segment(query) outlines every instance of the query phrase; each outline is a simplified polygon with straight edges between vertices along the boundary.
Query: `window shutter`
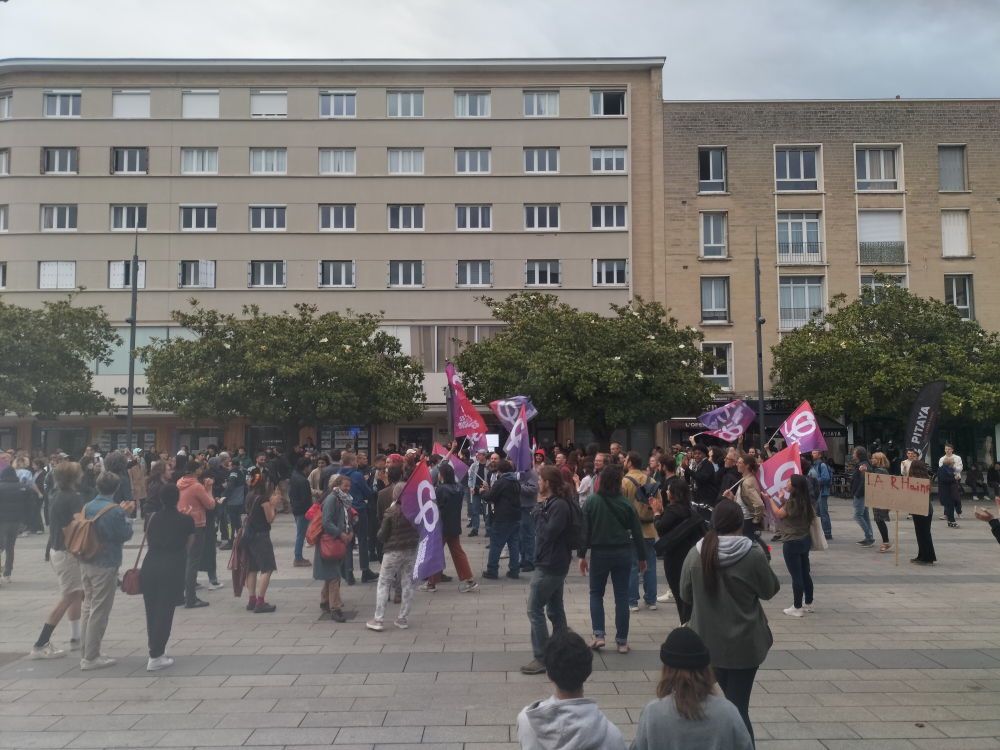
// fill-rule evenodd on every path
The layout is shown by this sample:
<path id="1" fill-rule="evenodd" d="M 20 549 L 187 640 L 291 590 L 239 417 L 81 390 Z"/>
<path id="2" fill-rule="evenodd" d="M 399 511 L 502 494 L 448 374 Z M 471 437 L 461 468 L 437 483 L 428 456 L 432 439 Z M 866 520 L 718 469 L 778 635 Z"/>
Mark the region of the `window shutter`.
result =
<path id="1" fill-rule="evenodd" d="M 282 259 L 282 286 L 283 288 L 287 286 L 287 268 L 286 261 Z"/>
<path id="2" fill-rule="evenodd" d="M 80 174 L 80 160 L 79 147 L 73 149 L 74 163 L 70 165 L 76 169 L 71 169 L 71 171 L 77 173 L 75 174 Z"/>
<path id="3" fill-rule="evenodd" d="M 944 257 L 965 257 L 969 255 L 968 221 L 968 213 L 964 211 L 951 210 L 942 212 L 942 245 Z"/>
<path id="4" fill-rule="evenodd" d="M 183 275 L 184 261 L 178 261 L 177 286 L 178 288 L 182 288 L 183 284 Z"/>
<path id="5" fill-rule="evenodd" d="M 391 283 L 392 279 L 391 277 L 392 265 L 392 261 L 387 261 L 387 288 L 391 288 Z"/>
<path id="6" fill-rule="evenodd" d="M 145 168 L 144 173 L 149 174 L 149 150 L 147 146 L 144 150 L 145 152 Z"/>
<path id="7" fill-rule="evenodd" d="M 422 259 L 420 262 L 421 266 L 421 286 L 423 289 L 426 285 L 425 263 Z"/>
<path id="8" fill-rule="evenodd" d="M 352 287 L 356 287 L 356 261 L 352 260 L 351 262 L 352 268 L 351 282 L 348 286 Z"/>
<path id="9" fill-rule="evenodd" d="M 110 148 L 109 170 L 109 174 L 114 174 L 115 172 L 114 168 L 115 154 L 116 149 L 113 147 Z"/>
<path id="10" fill-rule="evenodd" d="M 146 282 L 145 278 L 146 272 L 146 261 L 143 260 L 138 262 L 137 281 L 137 288 L 141 289 L 145 289 Z"/>
<path id="11" fill-rule="evenodd" d="M 859 237 L 860 242 L 898 242 L 902 240 L 901 223 L 902 213 L 898 211 L 863 211 L 858 214 Z"/>
<path id="12" fill-rule="evenodd" d="M 321 288 L 323 287 L 323 262 L 321 259 L 318 263 L 318 287 Z"/>
<path id="13" fill-rule="evenodd" d="M 490 273 L 490 282 L 489 286 L 492 288 L 494 285 L 493 260 L 488 261 L 489 265 Z"/>
<path id="14" fill-rule="evenodd" d="M 40 174 L 45 174 L 45 160 L 46 150 L 43 146 L 40 150 L 40 161 L 39 166 Z"/>
<path id="15" fill-rule="evenodd" d="M 248 260 L 247 271 L 247 287 L 250 288 L 252 287 L 252 280 L 253 262 Z"/>
<path id="16" fill-rule="evenodd" d="M 58 273 L 57 262 L 39 262 L 39 289 L 52 289 L 56 288 Z"/>
<path id="17" fill-rule="evenodd" d="M 109 264 L 109 289 L 120 289 L 124 288 L 124 269 L 125 263 L 122 261 L 111 261 Z"/>
<path id="18" fill-rule="evenodd" d="M 215 261 L 207 260 L 199 260 L 199 286 L 206 288 L 215 288 L 216 282 L 215 265 Z"/>
<path id="19" fill-rule="evenodd" d="M 58 267 L 58 272 L 59 288 L 71 289 L 75 288 L 75 261 L 68 261 L 66 262 L 59 262 Z"/>
<path id="20" fill-rule="evenodd" d="M 598 267 L 599 261 L 596 259 L 592 259 L 592 285 L 597 287 L 598 279 Z"/>

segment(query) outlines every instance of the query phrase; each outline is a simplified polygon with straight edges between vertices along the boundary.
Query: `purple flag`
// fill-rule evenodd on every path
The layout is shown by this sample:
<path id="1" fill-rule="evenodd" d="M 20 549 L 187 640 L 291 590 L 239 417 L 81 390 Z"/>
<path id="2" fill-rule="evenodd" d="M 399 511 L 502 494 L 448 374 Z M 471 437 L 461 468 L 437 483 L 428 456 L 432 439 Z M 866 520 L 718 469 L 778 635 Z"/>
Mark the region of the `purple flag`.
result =
<path id="1" fill-rule="evenodd" d="M 532 468 L 532 458 L 527 429 L 526 406 L 521 404 L 519 415 L 511 427 L 509 437 L 504 447 L 508 457 L 513 463 L 517 472 L 525 472 Z"/>
<path id="2" fill-rule="evenodd" d="M 799 453 L 808 453 L 814 450 L 827 450 L 827 445 L 821 431 L 814 413 L 808 401 L 804 401 L 782 424 L 779 430 L 789 446 L 798 445 Z"/>
<path id="3" fill-rule="evenodd" d="M 456 456 L 451 456 L 448 461 L 454 469 L 456 480 L 462 482 L 468 473 L 468 466 L 461 459 Z"/>
<path id="4" fill-rule="evenodd" d="M 707 428 L 706 433 L 720 438 L 728 442 L 736 441 L 743 434 L 754 419 L 754 412 L 739 399 L 716 409 L 700 415 L 699 419 Z"/>
<path id="5" fill-rule="evenodd" d="M 403 514 L 418 530 L 420 538 L 413 574 L 414 580 L 427 578 L 445 569 L 441 521 L 429 470 L 425 461 L 421 461 L 411 475 L 399 496 L 399 500 Z"/>
<path id="6" fill-rule="evenodd" d="M 537 411 L 528 397 L 522 396 L 514 396 L 506 399 L 491 402 L 491 407 L 501 422 L 508 431 L 512 430 L 515 423 L 521 412 L 521 408 L 524 407 L 525 413 L 525 423 L 537 416 Z"/>

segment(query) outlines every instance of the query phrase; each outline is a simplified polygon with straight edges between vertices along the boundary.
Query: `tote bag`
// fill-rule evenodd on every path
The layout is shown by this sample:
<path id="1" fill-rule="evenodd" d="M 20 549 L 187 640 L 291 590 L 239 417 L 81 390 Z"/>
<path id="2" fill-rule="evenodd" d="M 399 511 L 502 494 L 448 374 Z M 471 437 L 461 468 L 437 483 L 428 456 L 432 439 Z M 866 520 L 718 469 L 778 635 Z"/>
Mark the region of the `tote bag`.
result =
<path id="1" fill-rule="evenodd" d="M 824 551 L 828 549 L 828 542 L 822 527 L 822 523 L 820 517 L 816 516 L 813 520 L 810 527 L 810 533 L 812 541 L 812 551 Z"/>

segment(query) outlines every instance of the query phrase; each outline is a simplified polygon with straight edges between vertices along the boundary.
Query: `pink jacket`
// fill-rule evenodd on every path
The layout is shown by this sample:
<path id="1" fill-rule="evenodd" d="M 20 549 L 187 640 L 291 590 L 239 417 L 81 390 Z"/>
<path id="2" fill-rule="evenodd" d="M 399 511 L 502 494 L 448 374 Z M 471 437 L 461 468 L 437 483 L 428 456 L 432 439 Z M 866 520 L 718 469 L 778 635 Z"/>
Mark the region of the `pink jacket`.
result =
<path id="1" fill-rule="evenodd" d="M 205 511 L 215 509 L 216 501 L 200 482 L 193 476 L 186 476 L 179 479 L 176 484 L 179 491 L 178 511 L 194 518 L 196 528 L 203 528 L 206 523 Z"/>

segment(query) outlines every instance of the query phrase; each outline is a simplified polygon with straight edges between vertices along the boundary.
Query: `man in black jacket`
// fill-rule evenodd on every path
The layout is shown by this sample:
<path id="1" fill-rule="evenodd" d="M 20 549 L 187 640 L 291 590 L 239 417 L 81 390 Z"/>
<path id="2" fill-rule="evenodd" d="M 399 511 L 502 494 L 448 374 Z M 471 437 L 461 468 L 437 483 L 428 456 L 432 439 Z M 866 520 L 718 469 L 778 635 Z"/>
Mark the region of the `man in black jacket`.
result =
<path id="1" fill-rule="evenodd" d="M 2 575 L 3 583 L 10 583 L 14 556 L 14 548 L 21 524 L 28 521 L 29 497 L 27 487 L 21 483 L 14 468 L 8 465 L 0 473 L 0 550 L 5 550 L 5 562 Z"/>
<path id="2" fill-rule="evenodd" d="M 719 478 L 716 473 L 715 465 L 707 458 L 708 450 L 704 445 L 699 443 L 694 445 L 688 454 L 690 463 L 689 467 L 685 470 L 686 479 L 693 484 L 694 500 L 698 503 L 714 509 L 719 496 Z"/>
<path id="3" fill-rule="evenodd" d="M 520 503 L 521 487 L 511 462 L 505 459 L 499 463 L 498 469 L 500 473 L 491 489 L 485 482 L 481 487 L 482 499 L 493 508 L 492 522 L 490 526 L 490 545 L 487 570 L 483 572 L 483 578 L 497 580 L 500 554 L 506 544 L 510 551 L 508 578 L 518 579 L 520 570 L 520 520 L 521 512 Z"/>
<path id="4" fill-rule="evenodd" d="M 296 522 L 296 535 L 293 567 L 311 567 L 312 563 L 303 558 L 303 547 L 309 522 L 305 515 L 313 503 L 311 487 L 308 480 L 308 475 L 312 469 L 310 457 L 303 457 L 298 460 L 295 469 L 290 478 L 288 495 L 289 495 L 290 508 Z"/>
<path id="5" fill-rule="evenodd" d="M 469 469 L 469 483 L 472 499 L 472 511 L 470 519 L 471 532 L 467 535 L 471 537 L 478 536 L 480 523 L 480 516 L 484 514 L 485 509 L 482 502 L 482 489 L 489 481 L 488 454 L 487 449 L 481 449 L 477 452 L 475 461 Z"/>

